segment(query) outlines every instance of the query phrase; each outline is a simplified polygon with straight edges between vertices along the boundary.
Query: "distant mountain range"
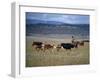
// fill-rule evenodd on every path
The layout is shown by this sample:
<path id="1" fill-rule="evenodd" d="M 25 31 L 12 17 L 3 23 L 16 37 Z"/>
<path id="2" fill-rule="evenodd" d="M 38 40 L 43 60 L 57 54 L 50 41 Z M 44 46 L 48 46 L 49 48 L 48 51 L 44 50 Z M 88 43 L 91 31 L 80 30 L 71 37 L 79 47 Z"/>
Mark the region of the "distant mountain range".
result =
<path id="1" fill-rule="evenodd" d="M 49 34 L 68 34 L 77 35 L 88 36 L 89 34 L 89 24 L 71 24 L 60 22 L 52 21 L 48 21 L 34 20 L 27 20 L 26 23 L 26 35 L 28 36 L 32 36 L 34 34 L 46 34 L 44 35 Z"/>
<path id="2" fill-rule="evenodd" d="M 31 19 L 27 19 L 26 22 L 27 25 L 63 25 L 67 26 L 65 25 L 70 26 L 74 26 L 72 25 L 76 26 L 75 25 L 77 26 L 82 25 L 90 25 L 88 24 L 73 24 L 61 22 L 55 21 L 47 21 L 41 20 Z"/>

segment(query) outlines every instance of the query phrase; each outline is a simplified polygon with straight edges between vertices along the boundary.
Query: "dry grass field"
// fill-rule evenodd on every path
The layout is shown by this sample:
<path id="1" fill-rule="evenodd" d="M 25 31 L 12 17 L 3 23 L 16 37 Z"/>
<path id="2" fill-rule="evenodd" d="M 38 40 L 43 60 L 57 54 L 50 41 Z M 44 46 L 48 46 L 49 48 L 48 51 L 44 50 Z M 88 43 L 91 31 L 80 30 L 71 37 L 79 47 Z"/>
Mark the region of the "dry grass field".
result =
<path id="1" fill-rule="evenodd" d="M 47 66 L 54 66 L 69 65 L 76 65 L 89 64 L 89 42 L 85 42 L 85 45 L 83 46 L 81 46 L 77 48 L 72 48 L 70 52 L 70 50 L 61 49 L 60 51 L 57 51 L 57 49 L 50 49 L 45 51 L 45 52 L 42 50 L 37 50 L 32 48 L 32 44 L 33 40 L 43 41 L 52 44 L 57 45 L 62 42 L 70 42 L 69 40 L 71 39 L 61 40 L 63 41 L 48 39 L 38 39 L 26 37 L 26 67 L 32 67 Z"/>

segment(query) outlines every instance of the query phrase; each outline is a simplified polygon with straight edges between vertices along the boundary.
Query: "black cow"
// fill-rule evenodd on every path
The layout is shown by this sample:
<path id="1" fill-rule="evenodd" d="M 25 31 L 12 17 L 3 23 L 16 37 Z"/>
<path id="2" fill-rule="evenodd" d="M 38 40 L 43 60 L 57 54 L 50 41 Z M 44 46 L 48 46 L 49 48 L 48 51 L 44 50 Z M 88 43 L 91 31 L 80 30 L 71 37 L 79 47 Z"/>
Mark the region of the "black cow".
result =
<path id="1" fill-rule="evenodd" d="M 75 45 L 71 43 L 61 43 L 61 46 L 65 49 L 67 50 L 68 49 L 72 50 L 70 49 L 75 47 Z"/>

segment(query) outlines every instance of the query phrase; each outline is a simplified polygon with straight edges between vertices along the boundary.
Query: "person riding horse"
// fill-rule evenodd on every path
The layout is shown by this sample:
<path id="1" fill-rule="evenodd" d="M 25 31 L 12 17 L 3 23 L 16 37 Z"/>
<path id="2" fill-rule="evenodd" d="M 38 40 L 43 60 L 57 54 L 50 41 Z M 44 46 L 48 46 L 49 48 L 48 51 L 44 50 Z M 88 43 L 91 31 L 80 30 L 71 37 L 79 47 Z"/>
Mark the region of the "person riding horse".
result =
<path id="1" fill-rule="evenodd" d="M 75 41 L 75 39 L 73 35 L 72 37 L 72 43 L 76 42 Z"/>

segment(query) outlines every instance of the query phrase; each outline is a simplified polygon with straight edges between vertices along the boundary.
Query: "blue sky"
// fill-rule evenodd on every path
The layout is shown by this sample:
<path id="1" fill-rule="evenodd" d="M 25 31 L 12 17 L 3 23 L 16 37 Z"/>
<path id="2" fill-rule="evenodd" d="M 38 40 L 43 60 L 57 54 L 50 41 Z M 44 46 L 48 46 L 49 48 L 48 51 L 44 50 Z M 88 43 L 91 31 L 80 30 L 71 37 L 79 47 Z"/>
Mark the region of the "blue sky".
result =
<path id="1" fill-rule="evenodd" d="M 76 14 L 78 15 L 72 14 L 57 14 L 51 13 L 53 14 L 47 13 L 39 13 L 27 12 L 26 14 L 26 18 L 27 20 L 31 20 L 35 21 L 33 20 L 46 21 L 54 21 L 58 22 L 56 21 L 60 22 L 74 24 L 89 24 L 89 15 L 82 15 Z"/>

